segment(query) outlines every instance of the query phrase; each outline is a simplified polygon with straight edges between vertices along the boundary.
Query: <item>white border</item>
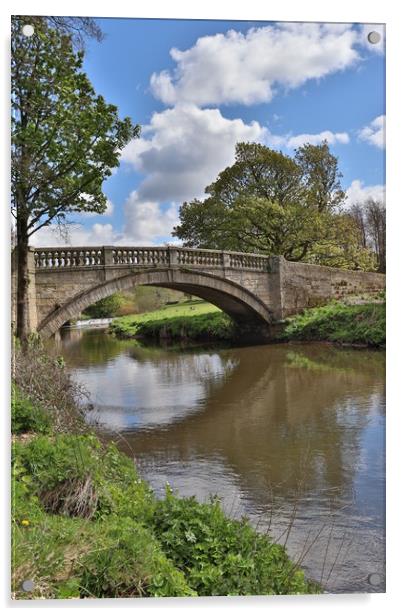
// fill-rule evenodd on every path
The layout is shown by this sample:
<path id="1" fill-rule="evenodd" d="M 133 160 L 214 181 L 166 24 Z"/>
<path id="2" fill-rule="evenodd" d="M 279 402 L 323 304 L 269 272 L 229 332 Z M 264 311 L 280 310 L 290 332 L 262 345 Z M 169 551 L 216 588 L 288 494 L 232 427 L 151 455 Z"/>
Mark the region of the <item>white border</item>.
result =
<path id="1" fill-rule="evenodd" d="M 401 131 L 402 99 L 401 95 L 402 21 L 397 0 L 380 0 L 370 3 L 366 0 L 338 0 L 331 2 L 284 0 L 273 3 L 260 0 L 249 0 L 236 4 L 229 0 L 204 0 L 194 3 L 177 0 L 149 0 L 143 3 L 123 2 L 101 5 L 96 1 L 82 0 L 59 1 L 57 5 L 49 0 L 24 1 L 17 0 L 2 4 L 0 25 L 2 37 L 3 61 L 3 86 L 0 99 L 3 134 L 0 151 L 2 180 L 1 235 L 2 257 L 1 262 L 2 324 L 0 344 L 3 350 L 2 377 L 4 455 L 1 468 L 7 470 L 9 463 L 9 428 L 7 419 L 9 355 L 9 277 L 8 266 L 9 244 L 9 216 L 7 204 L 9 200 L 9 22 L 10 14 L 46 14 L 126 17 L 266 20 L 279 21 L 305 21 L 387 23 L 387 163 L 388 255 L 387 386 L 387 592 L 383 595 L 330 595 L 315 597 L 210 598 L 193 600 L 170 599 L 65 601 L 27 602 L 12 602 L 7 599 L 9 586 L 9 561 L 2 558 L 1 596 L 4 609 L 14 609 L 16 614 L 51 608 L 79 611 L 89 608 L 112 610 L 117 609 L 133 609 L 137 612 L 172 614 L 184 610 L 241 613 L 248 608 L 259 614 L 279 607 L 282 614 L 317 614 L 323 611 L 331 615 L 345 609 L 356 614 L 375 615 L 382 609 L 391 609 L 398 605 L 400 580 L 399 563 L 400 524 L 402 519 L 400 475 L 400 441 L 402 433 L 402 414 L 400 390 L 397 386 L 399 374 L 397 354 L 401 339 L 398 297 L 401 263 L 400 245 L 402 200 L 400 183 L 401 171 Z M 8 479 L 3 480 L 1 554 L 9 554 L 9 516 Z"/>

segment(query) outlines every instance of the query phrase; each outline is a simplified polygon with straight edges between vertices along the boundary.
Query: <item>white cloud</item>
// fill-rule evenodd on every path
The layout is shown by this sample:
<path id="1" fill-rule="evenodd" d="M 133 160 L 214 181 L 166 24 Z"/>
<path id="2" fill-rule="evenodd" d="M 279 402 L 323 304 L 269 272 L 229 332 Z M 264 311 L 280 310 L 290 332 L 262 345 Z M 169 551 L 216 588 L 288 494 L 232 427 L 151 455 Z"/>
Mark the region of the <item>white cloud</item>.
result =
<path id="1" fill-rule="evenodd" d="M 178 204 L 172 204 L 163 210 L 157 202 L 145 202 L 138 199 L 137 193 L 133 191 L 128 198 L 124 206 L 125 220 L 125 226 L 122 233 L 115 230 L 112 224 L 105 224 L 95 223 L 89 229 L 80 224 L 71 224 L 66 226 L 62 233 L 57 225 L 50 225 L 41 229 L 31 237 L 31 245 L 43 247 L 69 246 L 136 245 L 155 245 L 163 243 L 170 234 L 173 228 L 178 222 Z"/>
<path id="2" fill-rule="evenodd" d="M 364 186 L 363 182 L 357 179 L 352 182 L 350 186 L 346 192 L 347 201 L 346 202 L 346 206 L 352 205 L 355 203 L 359 203 L 363 202 L 369 198 L 380 201 L 385 204 L 385 185 L 374 185 Z"/>
<path id="3" fill-rule="evenodd" d="M 369 125 L 364 127 L 359 131 L 358 135 L 360 139 L 367 142 L 380 148 L 385 148 L 385 115 L 380 115 L 373 120 Z"/>
<path id="4" fill-rule="evenodd" d="M 345 144 L 349 143 L 349 136 L 347 132 L 336 133 L 326 130 L 319 133 L 313 134 L 301 134 L 292 136 L 291 134 L 282 136 L 280 135 L 268 134 L 266 137 L 265 142 L 272 147 L 285 147 L 289 149 L 295 149 L 307 143 L 314 145 L 320 144 L 322 141 L 326 140 L 330 146 L 338 143 Z"/>
<path id="5" fill-rule="evenodd" d="M 112 216 L 112 215 L 114 211 L 114 205 L 111 200 L 107 199 L 105 211 L 101 214 L 99 214 L 95 212 L 83 212 L 78 215 L 85 217 L 86 218 L 97 216 Z M 88 201 L 92 200 L 89 198 Z"/>
<path id="6" fill-rule="evenodd" d="M 122 160 L 133 165 L 136 170 L 145 174 L 146 178 L 139 186 L 136 193 L 136 203 L 145 202 L 179 202 L 204 194 L 204 188 L 215 179 L 218 173 L 234 162 L 235 144 L 240 141 L 262 141 L 267 131 L 256 122 L 246 124 L 240 119 L 231 120 L 223 117 L 219 109 L 199 109 L 196 105 L 184 104 L 153 115 L 151 122 L 143 131 L 143 137 L 131 141 L 122 152 Z"/>
<path id="7" fill-rule="evenodd" d="M 110 245 L 114 243 L 118 237 L 111 224 L 103 224 L 95 223 L 89 230 L 80 224 L 75 224 L 67 225 L 61 233 L 57 225 L 51 225 L 42 228 L 37 232 L 32 235 L 30 243 L 34 246 L 46 247 L 59 246 L 83 246 Z"/>
<path id="8" fill-rule="evenodd" d="M 172 204 L 164 210 L 159 206 L 158 202 L 144 201 L 140 199 L 137 192 L 133 191 L 128 198 L 124 206 L 125 220 L 124 236 L 130 238 L 131 243 L 138 245 L 150 245 L 163 242 L 166 237 L 170 235 L 175 225 L 178 224 L 178 205 Z"/>
<path id="9" fill-rule="evenodd" d="M 284 23 L 277 25 L 251 29 L 245 34 L 232 30 L 224 34 L 200 37 L 193 47 L 183 51 L 173 48 L 169 53 L 177 65 L 172 72 L 164 70 L 151 76 L 151 87 L 154 95 L 168 105 L 173 105 L 179 102 L 190 102 L 202 106 L 210 104 L 240 103 L 247 105 L 271 101 L 279 87 L 296 88 L 311 79 L 317 79 L 351 66 L 360 59 L 357 46 L 362 44 L 362 33 L 348 24 Z"/>

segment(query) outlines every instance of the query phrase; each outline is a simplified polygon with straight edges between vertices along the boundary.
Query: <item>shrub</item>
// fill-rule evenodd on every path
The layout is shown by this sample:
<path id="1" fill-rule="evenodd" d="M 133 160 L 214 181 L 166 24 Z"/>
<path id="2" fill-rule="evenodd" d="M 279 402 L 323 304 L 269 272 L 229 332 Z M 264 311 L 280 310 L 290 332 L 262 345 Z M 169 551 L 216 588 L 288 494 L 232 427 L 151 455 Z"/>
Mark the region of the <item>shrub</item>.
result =
<path id="1" fill-rule="evenodd" d="M 153 529 L 163 548 L 165 553 L 184 574 L 190 586 L 200 595 L 233 595 L 286 594 L 316 592 L 316 588 L 305 581 L 303 572 L 292 564 L 282 546 L 272 543 L 268 537 L 257 533 L 246 520 L 237 521 L 227 518 L 223 512 L 217 499 L 208 504 L 200 504 L 193 498 L 178 498 L 168 491 L 165 499 L 157 503 L 153 520 Z"/>
<path id="2" fill-rule="evenodd" d="M 13 434 L 18 434 L 30 432 L 44 433 L 49 433 L 51 426 L 50 415 L 41 407 L 32 403 L 27 397 L 23 395 L 18 387 L 12 384 L 11 401 L 11 429 Z"/>
<path id="3" fill-rule="evenodd" d="M 13 372 L 14 382 L 22 397 L 37 409 L 41 408 L 49 417 L 53 432 L 81 432 L 86 430 L 86 425 L 83 418 L 83 413 L 79 403 L 86 398 L 86 393 L 80 385 L 73 381 L 65 367 L 63 358 L 49 355 L 44 349 L 41 340 L 33 338 L 23 351 L 18 343 L 14 346 L 13 361 Z"/>
<path id="4" fill-rule="evenodd" d="M 83 590 L 81 595 L 101 597 L 170 596 L 192 596 L 196 594 L 187 584 L 184 576 L 166 557 L 150 531 L 129 518 L 112 518 L 99 525 L 96 540 L 91 550 L 81 561 L 78 571 Z"/>
<path id="5" fill-rule="evenodd" d="M 153 501 L 150 489 L 138 476 L 132 460 L 119 452 L 113 444 L 105 448 L 95 436 L 63 435 L 52 438 L 40 436 L 28 443 L 16 443 L 14 447 L 14 457 L 25 470 L 26 475 L 30 477 L 33 493 L 38 496 L 45 510 L 52 513 L 89 518 L 98 518 L 110 514 L 129 515 L 136 519 L 144 519 L 152 513 Z"/>
<path id="6" fill-rule="evenodd" d="M 376 303 L 359 305 L 347 305 L 336 301 L 326 306 L 306 310 L 301 314 L 288 320 L 283 336 L 287 339 L 314 340 L 326 340 L 334 342 L 353 343 L 377 346 L 385 344 L 386 337 L 385 318 L 385 304 Z"/>
<path id="7" fill-rule="evenodd" d="M 124 300 L 120 293 L 115 293 L 102 299 L 95 303 L 85 309 L 84 314 L 87 315 L 91 318 L 102 318 L 115 317 L 122 305 Z"/>
<path id="8" fill-rule="evenodd" d="M 135 335 L 142 337 L 157 338 L 168 338 L 173 340 L 182 339 L 203 340 L 214 339 L 227 340 L 234 337 L 235 329 L 233 321 L 225 314 L 221 312 L 213 312 L 204 314 L 188 316 L 181 316 L 151 320 L 140 322 L 133 321 L 130 328 L 135 329 Z M 119 324 L 113 324 L 113 331 L 118 330 Z"/>

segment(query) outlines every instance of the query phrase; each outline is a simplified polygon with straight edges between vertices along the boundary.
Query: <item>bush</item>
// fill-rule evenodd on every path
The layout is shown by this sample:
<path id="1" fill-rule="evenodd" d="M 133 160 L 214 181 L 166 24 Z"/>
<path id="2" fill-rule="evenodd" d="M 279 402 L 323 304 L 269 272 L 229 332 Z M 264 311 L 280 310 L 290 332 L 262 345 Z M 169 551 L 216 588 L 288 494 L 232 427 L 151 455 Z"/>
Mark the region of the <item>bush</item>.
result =
<path id="1" fill-rule="evenodd" d="M 113 444 L 105 448 L 95 436 L 71 435 L 64 434 L 51 438 L 42 435 L 27 443 L 16 443 L 14 447 L 14 457 L 30 478 L 33 493 L 38 496 L 45 510 L 52 513 L 89 518 L 98 518 L 109 514 L 129 515 L 136 519 L 144 520 L 151 515 L 153 504 L 152 494 L 146 483 L 139 478 L 132 460 L 120 453 Z"/>
<path id="2" fill-rule="evenodd" d="M 87 429 L 79 402 L 86 399 L 86 393 L 80 385 L 73 381 L 65 367 L 63 358 L 52 356 L 46 353 L 40 340 L 33 338 L 23 351 L 18 343 L 14 346 L 13 361 L 13 367 L 14 383 L 21 395 L 22 405 L 30 404 L 37 409 L 42 409 L 48 416 L 54 432 L 81 432 Z M 26 414 L 30 412 L 27 407 Z"/>
<path id="3" fill-rule="evenodd" d="M 324 340 L 352 344 L 362 344 L 372 346 L 380 346 L 385 344 L 386 338 L 386 325 L 385 321 L 386 313 L 385 304 L 377 303 L 358 305 L 350 305 L 334 302 L 325 306 L 306 310 L 301 314 L 289 319 L 282 336 L 286 339 L 313 340 Z"/>
<path id="4" fill-rule="evenodd" d="M 159 596 L 163 597 L 176 596 L 192 596 L 196 594 L 186 583 L 184 575 L 168 560 L 150 531 L 129 518 L 113 518 L 99 525 L 99 530 L 91 550 L 81 561 L 78 572 L 83 591 L 81 596 L 112 597 Z"/>
<path id="5" fill-rule="evenodd" d="M 120 293 L 116 293 L 100 300 L 94 304 L 90 306 L 85 309 L 84 314 L 92 318 L 107 318 L 116 316 L 123 303 L 123 298 Z"/>
<path id="6" fill-rule="evenodd" d="M 11 430 L 13 434 L 18 434 L 32 432 L 40 433 L 44 434 L 49 433 L 51 426 L 50 415 L 41 407 L 32 403 L 26 396 L 24 396 L 16 385 L 12 383 L 11 402 Z"/>
<path id="7" fill-rule="evenodd" d="M 157 503 L 153 520 L 153 532 L 159 540 L 165 553 L 184 574 L 190 586 L 200 595 L 241 595 L 286 594 L 317 592 L 316 588 L 306 582 L 303 572 L 292 564 L 282 546 L 272 543 L 268 537 L 257 533 L 246 520 L 236 521 L 226 517 L 216 499 L 209 504 L 200 504 L 193 498 L 177 498 L 168 489 L 165 499 Z"/>

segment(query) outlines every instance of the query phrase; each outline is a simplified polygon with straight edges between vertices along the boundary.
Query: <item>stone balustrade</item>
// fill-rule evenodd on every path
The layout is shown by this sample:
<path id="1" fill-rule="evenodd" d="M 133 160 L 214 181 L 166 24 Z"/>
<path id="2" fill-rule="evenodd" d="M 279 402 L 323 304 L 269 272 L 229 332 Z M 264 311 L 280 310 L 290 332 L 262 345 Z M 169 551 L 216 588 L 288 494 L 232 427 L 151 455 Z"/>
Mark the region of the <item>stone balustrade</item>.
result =
<path id="1" fill-rule="evenodd" d="M 44 248 L 34 248 L 34 255 L 35 269 L 45 270 L 66 269 L 130 266 L 151 267 L 166 267 L 211 268 L 249 270 L 264 272 L 269 271 L 269 257 L 250 253 L 176 247 L 167 246 L 163 247 L 102 247 Z"/>

